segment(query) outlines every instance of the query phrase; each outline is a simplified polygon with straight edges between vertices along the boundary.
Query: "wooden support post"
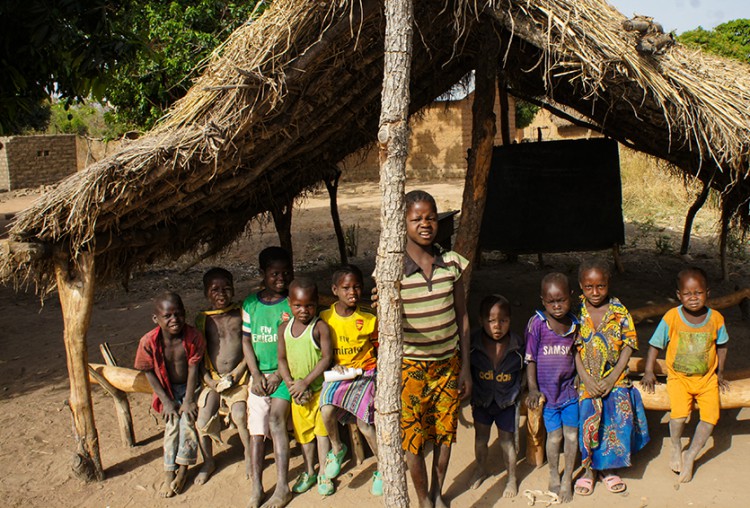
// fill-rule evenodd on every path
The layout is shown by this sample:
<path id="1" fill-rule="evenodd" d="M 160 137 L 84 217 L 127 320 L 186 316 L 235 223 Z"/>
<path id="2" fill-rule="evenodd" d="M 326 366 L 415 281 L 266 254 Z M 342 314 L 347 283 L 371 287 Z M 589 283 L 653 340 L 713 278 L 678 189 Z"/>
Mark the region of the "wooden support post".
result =
<path id="1" fill-rule="evenodd" d="M 695 217 L 706 201 L 709 194 L 711 180 L 708 182 L 703 182 L 703 186 L 702 190 L 694 202 L 690 207 L 686 215 L 680 251 L 680 255 L 684 255 L 688 254 L 692 227 Z"/>
<path id="2" fill-rule="evenodd" d="M 335 176 L 330 179 L 323 179 L 328 192 L 330 201 L 330 210 L 334 228 L 337 239 L 341 264 L 348 264 L 348 259 L 344 234 L 344 233 L 341 225 L 337 202 L 337 193 L 339 181 L 342 172 L 336 168 Z"/>
<path id="3" fill-rule="evenodd" d="M 728 260 L 727 256 L 728 242 L 728 238 L 732 213 L 733 212 L 729 195 L 724 195 L 721 204 L 721 216 L 720 220 L 721 224 L 719 249 L 720 253 L 721 273 L 721 280 L 726 280 L 728 275 Z"/>
<path id="4" fill-rule="evenodd" d="M 101 386 L 113 397 L 122 441 L 124 446 L 129 447 L 134 447 L 136 443 L 134 434 L 132 417 L 128 397 L 126 393 L 118 389 L 113 386 L 91 366 L 89 366 L 89 373 L 97 382 Z"/>
<path id="5" fill-rule="evenodd" d="M 294 198 L 292 197 L 285 203 L 280 206 L 278 204 L 274 203 L 271 208 L 271 212 L 275 227 L 279 236 L 280 246 L 289 252 L 291 258 L 293 259 L 293 249 L 291 229 L 292 217 Z"/>
<path id="6" fill-rule="evenodd" d="M 406 176 L 406 159 L 408 152 L 408 114 L 410 97 L 409 90 L 413 42 L 414 16 L 412 0 L 392 0 L 384 3 L 385 15 L 384 72 L 378 135 L 380 171 L 381 211 L 381 231 L 376 262 L 377 285 L 379 293 L 378 317 L 379 323 L 378 382 L 375 422 L 379 455 L 379 466 L 384 482 L 384 505 L 390 508 L 405 508 L 409 506 L 405 464 L 401 438 L 401 385 L 403 346 L 402 304 L 400 294 L 400 283 L 403 273 L 406 228 L 405 222 L 404 192 Z"/>
<path id="7" fill-rule="evenodd" d="M 123 445 L 127 447 L 133 447 L 136 443 L 132 419 L 131 410 L 127 393 L 114 387 L 89 364 L 90 375 L 113 397 Z M 111 351 L 107 342 L 103 342 L 99 347 L 105 362 L 108 366 L 117 367 L 117 361 Z"/>
<path id="8" fill-rule="evenodd" d="M 361 433 L 360 432 L 356 422 L 352 422 L 347 425 L 349 431 L 353 457 L 356 465 L 361 465 L 364 461 L 366 456 Z"/>
<path id="9" fill-rule="evenodd" d="M 86 338 L 89 326 L 94 296 L 94 255 L 89 252 L 82 252 L 73 260 L 61 247 L 54 252 L 55 273 L 64 322 L 64 339 L 71 390 L 69 404 L 72 414 L 77 443 L 77 456 L 74 470 L 78 476 L 85 480 L 95 479 L 100 481 L 105 478 L 100 455 L 97 430 L 95 424 L 91 396 Z"/>
<path id="10" fill-rule="evenodd" d="M 510 133 L 511 129 L 510 122 L 510 112 L 509 99 L 504 72 L 500 71 L 497 75 L 497 83 L 500 107 L 500 128 L 502 144 L 504 146 L 511 144 L 511 138 Z"/>
<path id="11" fill-rule="evenodd" d="M 480 26 L 481 44 L 476 64 L 474 101 L 472 107 L 472 144 L 469 156 L 463 196 L 460 222 L 454 249 L 469 260 L 475 260 L 477 251 L 481 224 L 486 202 L 488 177 L 491 166 L 496 128 L 494 110 L 497 70 L 500 48 L 500 41 L 491 24 L 486 22 Z M 469 264 L 462 276 L 467 296 L 471 283 L 471 274 L 473 266 Z"/>
<path id="12" fill-rule="evenodd" d="M 615 243 L 612 249 L 613 258 L 616 269 L 621 274 L 625 272 L 624 266 L 621 259 L 620 250 L 619 244 Z"/>

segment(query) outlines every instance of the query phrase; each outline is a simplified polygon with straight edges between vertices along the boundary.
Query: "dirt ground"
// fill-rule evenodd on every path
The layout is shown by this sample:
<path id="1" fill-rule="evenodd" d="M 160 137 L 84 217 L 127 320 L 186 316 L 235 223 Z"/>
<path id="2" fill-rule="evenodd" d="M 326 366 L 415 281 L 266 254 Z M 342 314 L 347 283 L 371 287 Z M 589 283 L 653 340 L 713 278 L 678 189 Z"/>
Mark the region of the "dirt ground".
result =
<path id="1" fill-rule="evenodd" d="M 162 423 L 149 410 L 150 397 L 139 393 L 130 397 L 138 446 L 128 450 L 121 444 L 113 403 L 98 386 L 92 392 L 106 481 L 84 485 L 71 475 L 69 466 L 74 447 L 70 413 L 67 407 L 68 385 L 59 301 L 53 295 L 42 307 L 34 294 L 0 290 L 0 455 L 0 503 L 4 506 L 87 506 L 96 507 L 159 506 L 244 506 L 251 488 L 244 478 L 239 439 L 234 428 L 223 431 L 227 445 L 216 450 L 219 469 L 204 487 L 190 484 L 183 495 L 164 501 L 156 496 L 162 479 L 161 450 Z M 634 466 L 622 473 L 629 490 L 621 495 L 609 494 L 600 482 L 591 498 L 575 497 L 574 506 L 589 507 L 605 503 L 613 507 L 676 506 L 742 506 L 747 500 L 745 489 L 747 456 L 750 452 L 750 411 L 724 411 L 714 436 L 699 459 L 693 483 L 674 488 L 675 476 L 668 468 L 668 419 L 663 412 L 649 412 L 651 443 L 635 457 Z M 227 267 L 235 274 L 238 299 L 257 284 L 256 256 L 263 247 L 278 243 L 273 227 L 256 223 L 249 234 L 219 258 L 190 267 L 190 259 L 168 266 L 155 266 L 134 275 L 127 290 L 107 287 L 98 292 L 89 335 L 89 360 L 101 363 L 98 345 L 107 340 L 121 365 L 132 365 L 138 338 L 152 327 L 149 299 L 164 288 L 181 292 L 190 313 L 202 306 L 201 273 L 213 264 Z M 671 235 L 674 244 L 679 244 L 680 222 L 659 225 L 649 221 L 647 230 L 636 224 L 627 224 L 627 246 L 622 250 L 626 273 L 615 276 L 610 289 L 631 309 L 652 303 L 663 303 L 674 297 L 673 276 L 685 262 L 671 253 L 658 254 L 649 235 Z M 573 279 L 580 259 L 592 253 L 544 255 L 544 268 L 538 266 L 536 256 L 520 256 L 516 263 L 505 262 L 500 254 L 489 253 L 474 278 L 469 306 L 474 324 L 477 301 L 489 292 L 501 292 L 513 302 L 512 328 L 520 333 L 538 301 L 538 284 L 545 271 L 563 271 Z M 465 406 L 445 485 L 453 507 L 527 506 L 527 499 L 521 495 L 511 500 L 500 499 L 506 479 L 497 442 L 490 449 L 494 475 L 477 490 L 467 490 L 473 462 L 473 436 L 469 409 Z M 337 254 L 325 192 L 308 197 L 295 212 L 293 223 L 297 272 L 315 276 L 325 291 Z M 358 256 L 352 259 L 368 273 L 373 269 L 379 224 L 377 184 L 344 184 L 339 193 L 343 227 L 359 225 Z M 346 465 L 334 496 L 323 500 L 314 490 L 296 497 L 288 506 L 378 506 L 380 502 L 369 495 L 370 478 L 375 467 L 371 458 L 356 469 Z M 750 367 L 750 323 L 742 321 L 738 308 L 724 310 L 730 337 L 728 370 Z M 705 267 L 714 282 L 719 276 L 715 237 L 694 237 L 693 262 Z M 462 185 L 460 180 L 420 186 L 434 194 L 442 210 L 460 208 Z M 750 285 L 750 265 L 734 259 L 728 281 L 712 284 L 714 297 Z M 522 459 L 519 465 L 520 491 L 546 489 L 547 465 L 535 470 Z M 0 215 L 18 210 L 26 196 L 0 195 Z M 270 490 L 276 484 L 270 449 L 264 474 L 265 489 Z M 638 327 L 642 354 L 656 322 L 646 322 Z M 302 470 L 299 450 L 293 452 L 290 479 Z"/>

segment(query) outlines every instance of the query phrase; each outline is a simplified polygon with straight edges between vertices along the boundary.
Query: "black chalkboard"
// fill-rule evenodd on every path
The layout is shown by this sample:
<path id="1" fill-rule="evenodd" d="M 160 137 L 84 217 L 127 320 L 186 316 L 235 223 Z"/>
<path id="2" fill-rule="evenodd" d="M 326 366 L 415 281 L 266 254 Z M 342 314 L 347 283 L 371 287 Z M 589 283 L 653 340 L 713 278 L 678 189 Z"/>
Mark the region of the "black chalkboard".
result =
<path id="1" fill-rule="evenodd" d="M 526 143 L 495 147 L 488 185 L 487 201 L 480 232 L 480 248 L 487 250 L 499 250 L 512 253 L 565 252 L 607 249 L 616 244 L 624 245 L 624 232 L 618 146 L 615 141 L 607 139 L 590 139 Z"/>

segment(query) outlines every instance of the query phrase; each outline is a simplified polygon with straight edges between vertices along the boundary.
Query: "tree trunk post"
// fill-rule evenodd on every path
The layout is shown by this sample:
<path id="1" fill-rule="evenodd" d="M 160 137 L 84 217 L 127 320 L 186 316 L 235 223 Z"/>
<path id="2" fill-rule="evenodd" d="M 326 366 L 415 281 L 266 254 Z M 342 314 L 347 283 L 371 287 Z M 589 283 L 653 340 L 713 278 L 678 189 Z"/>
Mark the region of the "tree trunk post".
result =
<path id="1" fill-rule="evenodd" d="M 114 387 L 101 375 L 89 365 L 89 369 L 90 377 L 94 378 L 113 398 L 122 441 L 124 446 L 129 447 L 134 447 L 136 443 L 131 410 L 127 393 Z M 118 366 L 117 361 L 111 351 L 107 342 L 99 345 L 99 349 L 107 366 Z"/>
<path id="2" fill-rule="evenodd" d="M 491 166 L 496 128 L 494 109 L 498 59 L 500 50 L 500 42 L 490 23 L 485 23 L 480 27 L 482 40 L 476 66 L 474 98 L 472 108 L 472 142 L 463 194 L 460 223 L 454 249 L 469 260 L 474 260 L 477 256 L 478 243 L 481 224 L 486 202 L 488 177 Z M 463 273 L 464 286 L 468 297 L 471 282 L 472 264 Z"/>
<path id="3" fill-rule="evenodd" d="M 497 83 L 500 107 L 500 126 L 502 145 L 505 146 L 511 144 L 510 127 L 510 110 L 509 99 L 504 72 L 501 71 L 497 73 Z"/>
<path id="4" fill-rule="evenodd" d="M 685 222 L 680 250 L 680 255 L 684 255 L 688 254 L 691 236 L 692 225 L 698 212 L 706 202 L 710 189 L 712 177 L 708 182 L 703 182 L 703 186 L 702 190 L 687 212 Z"/>
<path id="5" fill-rule="evenodd" d="M 64 322 L 64 340 L 71 391 L 69 405 L 72 413 L 77 445 L 77 453 L 74 470 L 78 476 L 86 480 L 96 479 L 100 481 L 105 478 L 100 455 L 97 431 L 94 418 L 89 377 L 87 342 L 86 338 L 89 326 L 94 296 L 94 255 L 89 252 L 80 252 L 74 261 L 59 247 L 54 256 L 55 270 L 58 291 Z"/>
<path id="6" fill-rule="evenodd" d="M 337 193 L 339 181 L 341 175 L 341 171 L 337 169 L 334 175 L 331 179 L 323 179 L 328 192 L 330 201 L 330 210 L 339 250 L 341 264 L 348 264 L 348 259 L 344 234 L 341 224 L 337 202 Z"/>
<path id="7" fill-rule="evenodd" d="M 406 235 L 404 199 L 406 158 L 408 151 L 408 127 L 409 89 L 413 38 L 413 5 L 411 0 L 392 0 L 385 3 L 384 77 L 378 135 L 379 148 L 381 205 L 381 228 L 376 265 L 377 286 L 379 293 L 378 316 L 379 322 L 378 383 L 375 420 L 379 453 L 379 466 L 384 482 L 384 505 L 390 508 L 409 507 L 400 425 L 401 415 L 401 379 L 403 348 L 402 304 L 400 294 L 400 281 L 402 277 Z"/>
<path id="8" fill-rule="evenodd" d="M 279 237 L 280 246 L 289 252 L 291 258 L 293 259 L 293 249 L 291 229 L 293 205 L 294 203 L 294 199 L 293 197 L 279 207 L 275 202 L 271 208 L 272 218 Z"/>

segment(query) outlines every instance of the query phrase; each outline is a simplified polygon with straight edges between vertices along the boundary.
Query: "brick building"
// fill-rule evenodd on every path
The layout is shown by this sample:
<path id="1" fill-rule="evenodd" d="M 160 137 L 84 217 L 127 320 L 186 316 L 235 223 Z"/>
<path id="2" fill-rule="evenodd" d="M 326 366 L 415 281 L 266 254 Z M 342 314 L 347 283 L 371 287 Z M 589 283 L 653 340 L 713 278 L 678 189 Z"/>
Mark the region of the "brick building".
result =
<path id="1" fill-rule="evenodd" d="M 458 100 L 436 101 L 421 110 L 410 118 L 409 152 L 406 164 L 407 179 L 427 179 L 460 178 L 464 177 L 467 169 L 467 151 L 471 145 L 473 92 Z M 343 171 L 343 179 L 350 181 L 377 180 L 379 176 L 377 145 L 373 144 L 345 158 L 340 164 Z M 511 140 L 516 137 L 515 120 L 515 102 L 513 97 L 509 97 L 509 119 Z M 494 108 L 498 124 L 495 145 L 503 145 L 499 126 L 500 110 L 499 100 L 497 97 Z"/>
<path id="2" fill-rule="evenodd" d="M 28 136 L 0 137 L 0 191 L 5 191 L 54 183 L 77 171 L 76 135 Z"/>

